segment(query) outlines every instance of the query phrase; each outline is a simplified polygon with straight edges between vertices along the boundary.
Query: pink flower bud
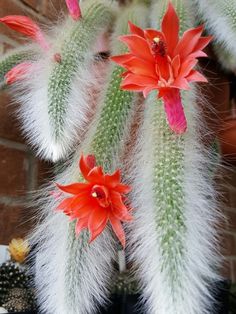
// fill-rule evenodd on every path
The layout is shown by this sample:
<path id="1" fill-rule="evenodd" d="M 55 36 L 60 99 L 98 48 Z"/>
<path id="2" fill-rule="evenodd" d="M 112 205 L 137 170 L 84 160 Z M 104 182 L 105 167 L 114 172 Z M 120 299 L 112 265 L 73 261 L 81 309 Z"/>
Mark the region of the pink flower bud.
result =
<path id="1" fill-rule="evenodd" d="M 79 2 L 78 0 L 66 0 L 67 8 L 68 6 L 69 13 L 74 20 L 76 20 L 80 19 L 82 15 L 81 16 L 81 11 L 80 7 Z"/>

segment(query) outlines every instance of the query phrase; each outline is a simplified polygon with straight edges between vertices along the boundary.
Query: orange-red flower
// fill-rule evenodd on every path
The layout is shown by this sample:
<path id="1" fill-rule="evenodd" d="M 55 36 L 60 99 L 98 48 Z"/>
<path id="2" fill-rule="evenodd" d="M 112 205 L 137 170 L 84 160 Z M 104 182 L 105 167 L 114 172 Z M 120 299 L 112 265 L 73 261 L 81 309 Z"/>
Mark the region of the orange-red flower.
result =
<path id="1" fill-rule="evenodd" d="M 123 246 L 125 248 L 125 235 L 121 222 L 130 221 L 132 218 L 127 207 L 124 203 L 124 195 L 131 191 L 131 187 L 130 186 L 122 184 L 119 169 L 112 174 L 104 174 L 102 167 L 95 165 L 96 161 L 94 155 L 89 155 L 86 157 L 82 155 L 79 165 L 80 167 L 81 173 L 86 182 L 84 183 L 75 183 L 63 186 L 61 185 L 57 185 L 60 190 L 73 195 L 73 196 L 66 198 L 58 205 L 57 210 L 61 210 L 73 220 L 76 219 L 76 234 L 79 234 L 82 230 L 87 228 L 90 233 L 90 242 L 100 235 L 107 225 L 109 221 L 113 230 Z"/>
<path id="2" fill-rule="evenodd" d="M 142 91 L 145 98 L 149 92 L 153 90 L 159 90 L 158 98 L 163 98 L 167 119 L 172 130 L 177 133 L 182 133 L 186 130 L 187 124 L 181 100 L 180 89 L 186 90 L 190 89 L 189 82 L 207 82 L 206 78 L 194 69 L 198 61 L 197 58 L 207 56 L 202 50 L 206 47 L 211 40 L 211 37 L 201 37 L 203 30 L 203 26 L 188 30 L 183 34 L 182 38 L 179 38 L 179 19 L 172 4 L 170 3 L 162 21 L 162 28 L 160 32 L 154 29 L 146 29 L 144 30 L 129 22 L 131 34 L 120 37 L 120 40 L 126 44 L 129 49 L 129 53 L 122 55 L 111 57 L 112 60 L 122 66 L 127 70 L 123 75 L 123 80 L 121 85 L 121 89 L 133 91 Z"/>
<path id="3" fill-rule="evenodd" d="M 49 45 L 46 40 L 43 33 L 42 32 L 38 25 L 28 17 L 24 16 L 16 15 L 11 15 L 0 18 L 0 21 L 12 29 L 16 31 L 29 37 L 39 43 L 43 49 L 47 50 L 49 47 Z"/>

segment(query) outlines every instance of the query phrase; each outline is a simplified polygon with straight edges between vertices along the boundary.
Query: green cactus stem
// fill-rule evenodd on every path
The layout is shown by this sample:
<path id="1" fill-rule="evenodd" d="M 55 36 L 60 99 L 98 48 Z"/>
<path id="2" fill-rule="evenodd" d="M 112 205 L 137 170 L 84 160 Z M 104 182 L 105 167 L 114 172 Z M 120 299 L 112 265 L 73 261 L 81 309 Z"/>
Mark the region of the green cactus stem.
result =
<path id="1" fill-rule="evenodd" d="M 26 47 L 27 48 L 21 49 L 16 48 L 8 53 L 4 54 L 0 59 L 0 88 L 4 87 L 5 85 L 5 77 L 6 73 L 12 69 L 15 66 L 23 62 L 34 59 L 33 58 L 33 51 Z"/>
<path id="2" fill-rule="evenodd" d="M 184 134 L 175 134 L 170 128 L 167 121 L 163 100 L 157 100 L 157 92 L 152 92 L 145 101 L 144 120 L 137 144 L 137 151 L 135 159 L 133 202 L 133 207 L 138 209 L 134 214 L 136 219 L 131 227 L 131 257 L 138 266 L 137 275 L 143 291 L 143 298 L 147 307 L 145 313 L 160 314 L 183 314 L 187 313 L 196 314 L 208 313 L 206 308 L 210 307 L 210 292 L 207 285 L 216 275 L 213 269 L 217 260 L 214 250 L 214 201 L 214 193 L 209 179 L 208 183 L 209 172 L 206 165 L 208 161 L 204 154 L 204 149 L 201 143 L 199 130 L 202 119 L 200 118 L 196 94 L 197 90 L 196 84 L 192 84 L 192 90 L 182 92 L 181 97 L 187 121 L 188 128 Z M 179 17 L 181 35 L 188 29 L 194 27 L 194 21 L 190 12 L 189 1 L 180 0 L 171 1 L 175 8 Z M 153 1 L 152 12 L 152 28 L 160 29 L 162 18 L 167 8 L 168 0 Z"/>
<path id="3" fill-rule="evenodd" d="M 81 66 L 88 66 L 88 60 L 91 55 L 91 49 L 94 44 L 97 37 L 101 30 L 107 30 L 111 25 L 114 19 L 114 15 L 109 2 L 89 0 L 82 4 L 83 17 L 79 20 L 74 22 L 70 32 L 66 37 L 62 44 L 60 53 L 61 57 L 61 62 L 55 63 L 49 79 L 48 90 L 49 107 L 48 108 L 49 115 L 54 137 L 56 142 L 63 132 L 64 128 L 64 120 L 67 113 L 67 109 L 71 87 L 76 74 L 77 69 Z"/>
<path id="4" fill-rule="evenodd" d="M 88 140 L 83 146 L 82 150 L 87 153 L 94 154 L 98 164 L 102 166 L 106 172 L 110 173 L 114 170 L 115 162 L 119 152 L 124 146 L 127 131 L 131 123 L 132 114 L 134 109 L 136 96 L 132 93 L 122 91 L 120 88 L 122 68 L 116 65 L 112 65 L 105 94 L 103 99 L 101 108 L 95 119 L 96 123 L 88 136 Z M 70 304 L 70 308 L 73 309 L 76 302 L 76 295 L 79 291 L 74 287 L 80 287 L 82 283 L 80 278 L 83 276 L 84 266 L 86 262 L 86 257 L 94 248 L 88 244 L 88 232 L 81 233 L 79 237 L 75 238 L 75 227 L 73 222 L 70 227 L 70 233 L 68 236 L 68 256 L 66 278 L 65 278 L 68 289 L 68 298 Z M 117 36 L 128 33 L 128 20 L 141 26 L 145 26 L 146 8 L 137 5 L 125 9 L 120 15 L 117 21 L 114 32 L 114 41 L 112 47 L 112 54 L 116 55 L 124 52 L 126 48 L 117 41 Z M 113 238 L 110 234 L 107 240 L 107 244 L 112 241 Z M 77 176 L 76 181 L 82 181 L 81 177 Z M 112 251 L 107 254 L 113 255 Z M 80 149 L 79 154 L 82 153 Z M 102 289 L 106 290 L 106 287 Z"/>

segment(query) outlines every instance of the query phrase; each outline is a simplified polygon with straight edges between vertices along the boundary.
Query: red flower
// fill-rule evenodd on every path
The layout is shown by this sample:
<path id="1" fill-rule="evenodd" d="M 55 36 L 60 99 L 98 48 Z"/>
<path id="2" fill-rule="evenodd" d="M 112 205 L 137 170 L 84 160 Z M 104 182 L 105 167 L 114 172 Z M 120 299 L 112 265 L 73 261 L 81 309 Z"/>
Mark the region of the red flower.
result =
<path id="1" fill-rule="evenodd" d="M 66 3 L 70 14 L 73 19 L 76 20 L 80 19 L 82 15 L 81 14 L 80 6 L 79 4 L 79 0 L 66 0 Z"/>
<path id="2" fill-rule="evenodd" d="M 158 31 L 153 29 L 148 29 L 144 30 L 129 22 L 131 35 L 120 36 L 120 40 L 126 44 L 129 49 L 129 53 L 122 55 L 111 57 L 112 60 L 122 66 L 127 70 L 123 75 L 123 80 L 121 86 L 123 90 L 139 91 L 143 92 L 144 98 L 151 90 L 159 90 L 158 98 L 163 98 L 166 113 L 169 124 L 172 130 L 177 133 L 183 133 L 186 129 L 187 125 L 181 101 L 180 90 L 186 90 L 190 89 L 189 82 L 207 82 L 206 78 L 197 71 L 193 69 L 199 60 L 195 58 L 208 56 L 202 50 L 206 47 L 211 40 L 211 37 L 201 37 L 203 30 L 203 26 L 194 29 L 190 29 L 185 32 L 181 38 L 179 38 L 179 19 L 173 6 L 170 2 L 167 11 L 162 22 L 162 30 Z"/>
<path id="3" fill-rule="evenodd" d="M 47 50 L 49 47 L 48 43 L 47 43 L 41 30 L 38 25 L 29 18 L 29 17 L 17 15 L 10 15 L 2 18 L 0 18 L 0 21 L 12 29 L 25 35 L 31 38 L 39 43 L 43 49 Z"/>
<path id="4" fill-rule="evenodd" d="M 32 65 L 31 63 L 27 62 L 23 62 L 15 66 L 9 71 L 7 72 L 5 76 L 5 80 L 7 84 L 12 84 L 24 78 L 27 72 Z"/>
<path id="5" fill-rule="evenodd" d="M 75 183 L 65 186 L 57 185 L 61 191 L 74 195 L 65 199 L 58 205 L 57 210 L 61 210 L 73 220 L 76 219 L 76 234 L 79 234 L 83 229 L 87 228 L 90 232 L 90 242 L 94 240 L 105 228 L 109 221 L 113 230 L 123 246 L 125 248 L 125 236 L 121 221 L 131 221 L 133 217 L 129 214 L 129 210 L 124 203 L 124 194 L 127 194 L 131 190 L 130 186 L 121 183 L 120 172 L 119 170 L 112 174 L 104 174 L 102 168 L 95 165 L 96 161 L 94 155 L 89 155 L 85 157 L 82 155 L 79 166 L 80 166 L 81 173 L 86 181 L 85 183 Z"/>

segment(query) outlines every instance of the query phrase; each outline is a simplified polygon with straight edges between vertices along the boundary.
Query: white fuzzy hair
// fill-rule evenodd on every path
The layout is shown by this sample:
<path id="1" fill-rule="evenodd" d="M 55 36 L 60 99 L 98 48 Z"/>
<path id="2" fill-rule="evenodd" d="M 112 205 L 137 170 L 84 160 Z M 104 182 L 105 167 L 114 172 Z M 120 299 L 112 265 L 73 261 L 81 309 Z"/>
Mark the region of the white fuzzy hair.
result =
<path id="1" fill-rule="evenodd" d="M 188 123 L 188 131 L 183 135 L 184 141 L 182 163 L 183 167 L 180 167 L 178 179 L 182 187 L 183 206 L 182 211 L 186 230 L 181 239 L 184 251 L 180 265 L 176 270 L 179 282 L 177 287 L 172 286 L 169 281 L 169 275 L 168 270 L 163 263 L 163 256 L 161 252 L 162 227 L 156 225 L 162 204 L 157 204 L 155 200 L 155 189 L 153 184 L 154 176 L 154 166 L 158 159 L 158 148 L 166 140 L 158 138 L 155 126 L 151 122 L 159 104 L 152 94 L 146 102 L 144 120 L 137 143 L 135 156 L 132 161 L 133 165 L 132 179 L 134 180 L 132 197 L 135 219 L 133 223 L 126 227 L 130 229 L 130 244 L 129 248 L 130 258 L 134 263 L 137 277 L 143 294 L 142 299 L 146 308 L 145 313 L 156 314 L 196 314 L 213 313 L 213 284 L 220 278 L 217 273 L 218 264 L 220 260 L 217 250 L 217 243 L 216 226 L 219 216 L 216 206 L 216 195 L 210 174 L 211 160 L 209 151 L 205 148 L 200 135 L 207 131 L 202 120 L 195 93 L 191 91 L 183 97 L 183 101 Z M 167 176 L 172 169 L 168 165 L 169 156 L 162 166 L 166 168 Z M 162 191 L 166 196 L 175 191 Z M 174 135 L 172 141 L 176 140 L 177 146 L 179 140 Z M 181 256 L 174 256 L 177 260 Z"/>
<path id="2" fill-rule="evenodd" d="M 38 216 L 42 216 L 37 227 L 33 233 L 30 240 L 31 244 L 36 246 L 35 257 L 35 266 L 32 270 L 36 275 L 35 281 L 37 292 L 39 305 L 42 313 L 53 314 L 89 314 L 96 313 L 99 305 L 106 305 L 107 303 L 114 270 L 113 263 L 117 258 L 117 241 L 108 227 L 91 245 L 87 244 L 88 239 L 84 233 L 79 236 L 77 240 L 73 241 L 74 230 L 67 219 L 64 214 L 54 212 L 59 200 L 49 196 L 51 191 L 55 189 L 54 184 L 44 188 L 35 205 L 38 209 Z M 79 175 L 78 162 L 82 152 L 89 153 L 89 147 L 97 128 L 98 121 L 102 108 L 100 105 L 90 129 L 86 135 L 86 139 L 78 150 L 71 166 L 67 168 L 53 180 L 64 185 L 78 180 Z M 112 171 L 120 167 L 121 162 L 119 156 L 124 149 L 130 133 L 130 126 L 134 113 L 132 109 L 130 115 L 121 131 L 121 137 L 118 146 L 112 147 L 109 152 L 113 164 L 108 166 Z M 106 160 L 104 160 L 103 168 L 106 168 Z"/>
<path id="3" fill-rule="evenodd" d="M 70 236 L 74 236 L 75 230 L 69 223 L 69 219 L 63 213 L 55 212 L 55 209 L 61 200 L 50 196 L 50 192 L 55 191 L 55 186 L 51 185 L 43 189 L 38 202 L 38 214 L 40 217 L 39 223 L 30 239 L 31 245 L 35 245 L 34 258 L 34 264 L 32 271 L 35 276 L 35 282 L 40 313 L 55 314 L 67 314 L 71 313 L 76 314 L 87 313 L 91 314 L 95 312 L 98 305 L 102 304 L 106 301 L 106 297 L 108 293 L 108 283 L 113 272 L 112 265 L 112 261 L 115 257 L 113 238 L 110 234 L 109 230 L 105 230 L 99 238 L 88 246 L 87 237 L 85 232 L 75 240 L 75 250 L 70 245 Z M 71 178 L 79 176 L 78 161 L 76 157 L 73 164 L 66 169 L 59 175 L 55 179 L 56 182 L 65 183 L 71 182 Z M 71 277 L 68 282 L 68 271 Z"/>
<path id="4" fill-rule="evenodd" d="M 214 42 L 218 44 L 222 47 L 228 51 L 236 58 L 236 44 L 235 40 L 236 32 L 236 2 L 233 0 L 191 0 L 190 2 L 195 10 L 197 9 L 200 18 L 204 23 L 207 29 L 209 34 L 213 35 Z"/>
<path id="5" fill-rule="evenodd" d="M 108 227 L 92 244 L 88 245 L 88 239 L 85 233 L 81 234 L 77 239 L 74 239 L 74 227 L 69 225 L 68 221 L 64 214 L 54 212 L 59 200 L 49 196 L 50 192 L 55 189 L 54 184 L 44 188 L 42 193 L 39 197 L 38 203 L 40 220 L 38 226 L 33 233 L 30 240 L 32 244 L 36 246 L 35 259 L 35 266 L 32 270 L 36 275 L 36 287 L 39 298 L 38 300 L 42 313 L 53 314 L 91 314 L 96 313 L 99 305 L 103 305 L 107 302 L 114 269 L 112 262 L 117 259 L 117 242 L 114 238 L 113 232 Z M 114 94 L 110 95 L 112 98 L 107 100 L 106 97 L 109 92 L 110 81 L 117 72 L 117 68 L 114 64 L 109 70 L 108 80 L 104 88 L 92 123 L 86 134 L 85 139 L 74 156 L 72 164 L 67 167 L 53 180 L 61 184 L 66 184 L 77 181 L 80 176 L 78 165 L 78 161 L 82 153 L 94 153 L 91 149 L 91 144 L 97 134 L 98 126 L 100 121 L 104 121 L 103 135 L 109 132 L 109 123 L 113 126 L 113 121 L 109 121 L 109 117 L 105 121 L 102 114 L 106 98 L 106 105 L 113 106 L 112 101 Z M 120 167 L 121 162 L 120 157 L 126 146 L 127 141 L 130 135 L 130 127 L 134 116 L 135 110 L 136 97 L 133 95 L 130 105 L 130 110 L 122 118 L 122 124 L 117 135 L 118 141 L 116 145 L 109 144 L 102 166 L 110 172 Z M 117 30 L 114 31 L 114 41 L 112 47 L 117 47 L 117 37 L 127 26 L 123 24 L 130 19 L 145 21 L 146 13 L 146 9 L 137 7 L 136 11 L 132 6 L 129 10 L 125 10 L 120 18 L 117 22 Z M 116 100 L 119 101 L 119 105 L 125 102 L 126 98 L 122 96 Z M 106 164 L 107 159 L 110 161 Z"/>
<path id="6" fill-rule="evenodd" d="M 94 62 L 94 54 L 101 52 L 101 36 L 107 31 L 110 26 L 110 19 L 105 20 L 104 24 L 94 30 L 91 36 L 95 38 L 94 42 L 84 53 L 83 62 L 78 61 L 68 95 L 64 101 L 65 112 L 62 118 L 64 123 L 62 132 L 56 138 L 49 111 L 49 82 L 55 63 L 53 56 L 61 51 L 61 47 L 71 33 L 77 22 L 68 17 L 65 21 L 51 29 L 48 33 L 47 39 L 50 44 L 50 49 L 48 52 L 42 51 L 38 47 L 39 55 L 28 71 L 23 80 L 18 81 L 13 87 L 13 92 L 15 100 L 20 103 L 17 114 L 22 122 L 22 129 L 30 144 L 35 148 L 38 155 L 43 158 L 54 161 L 67 157 L 70 152 L 75 150 L 75 146 L 81 141 L 94 113 L 97 93 L 101 90 L 106 77 L 104 69 L 105 65 L 104 61 Z M 87 7 L 96 1 L 91 0 L 86 3 Z M 85 39 L 88 34 L 86 29 L 84 29 Z M 111 2 L 103 2 L 109 7 Z M 60 93 L 60 88 L 57 92 Z"/>
<path id="7" fill-rule="evenodd" d="M 98 90 L 102 88 L 106 75 L 103 70 L 99 73 L 96 71 L 96 67 L 91 64 L 90 67 L 82 65 L 77 69 L 75 77 L 71 85 L 71 91 L 67 101 L 67 107 L 64 119 L 64 127 L 63 134 L 58 141 L 55 140 L 48 112 L 48 98 L 47 94 L 48 84 L 48 80 L 50 73 L 49 61 L 42 58 L 39 62 L 33 63 L 24 80 L 20 81 L 13 86 L 13 99 L 20 104 L 16 112 L 18 117 L 21 121 L 21 127 L 31 146 L 35 149 L 38 156 L 54 162 L 66 157 L 83 139 L 95 110 L 95 102 Z"/>

